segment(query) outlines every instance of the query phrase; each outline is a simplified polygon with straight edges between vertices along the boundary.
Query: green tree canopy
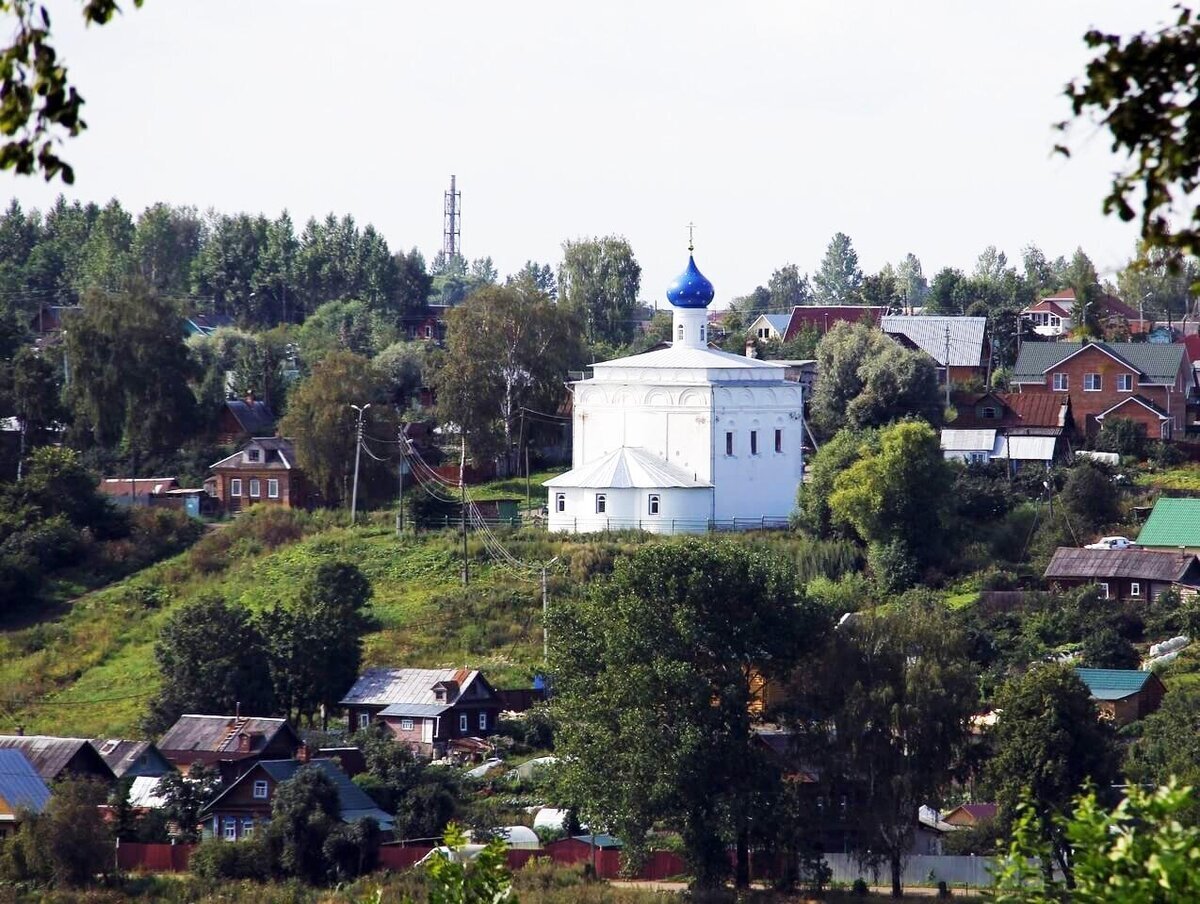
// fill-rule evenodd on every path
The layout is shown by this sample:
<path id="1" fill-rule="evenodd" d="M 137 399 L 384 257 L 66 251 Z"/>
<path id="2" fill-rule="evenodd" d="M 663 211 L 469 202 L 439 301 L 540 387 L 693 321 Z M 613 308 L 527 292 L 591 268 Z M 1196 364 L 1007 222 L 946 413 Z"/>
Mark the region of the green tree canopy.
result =
<path id="1" fill-rule="evenodd" d="M 665 815 L 681 830 L 691 872 L 701 887 L 716 884 L 729 868 L 725 838 L 735 838 L 739 848 L 739 880 L 743 880 L 752 790 L 759 774 L 759 747 L 752 742 L 751 689 L 756 674 L 775 681 L 787 676 L 806 653 L 817 648 L 827 624 L 823 612 L 803 599 L 791 568 L 769 555 L 729 541 L 692 539 L 643 547 L 617 564 L 610 579 L 592 590 L 585 601 L 551 610 L 551 665 L 555 683 L 556 750 L 561 754 L 566 792 L 590 825 L 607 827 L 625 840 L 630 856 L 644 851 L 649 827 Z"/>
<path id="2" fill-rule="evenodd" d="M 839 232 L 832 237 L 820 267 L 813 277 L 817 302 L 825 304 L 852 304 L 857 303 L 863 278 L 856 253 L 849 237 L 843 233 Z"/>
<path id="3" fill-rule="evenodd" d="M 565 242 L 558 278 L 560 301 L 566 308 L 575 312 L 585 327 L 589 342 L 602 342 L 611 346 L 620 346 L 630 341 L 635 333 L 634 315 L 640 289 L 641 269 L 627 240 L 617 236 Z"/>

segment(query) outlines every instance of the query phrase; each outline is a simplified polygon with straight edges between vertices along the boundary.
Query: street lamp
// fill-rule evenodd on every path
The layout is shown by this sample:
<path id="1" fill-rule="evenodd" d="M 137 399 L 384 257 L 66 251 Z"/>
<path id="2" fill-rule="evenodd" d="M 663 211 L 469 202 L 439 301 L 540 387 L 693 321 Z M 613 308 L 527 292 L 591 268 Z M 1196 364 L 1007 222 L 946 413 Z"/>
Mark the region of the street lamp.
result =
<path id="1" fill-rule="evenodd" d="M 353 526 L 356 522 L 357 483 L 358 484 L 360 456 L 363 438 L 363 420 L 366 410 L 370 408 L 372 404 L 368 403 L 362 406 L 352 404 L 348 405 L 357 412 L 357 420 L 356 441 L 354 474 L 352 492 L 351 522 Z"/>

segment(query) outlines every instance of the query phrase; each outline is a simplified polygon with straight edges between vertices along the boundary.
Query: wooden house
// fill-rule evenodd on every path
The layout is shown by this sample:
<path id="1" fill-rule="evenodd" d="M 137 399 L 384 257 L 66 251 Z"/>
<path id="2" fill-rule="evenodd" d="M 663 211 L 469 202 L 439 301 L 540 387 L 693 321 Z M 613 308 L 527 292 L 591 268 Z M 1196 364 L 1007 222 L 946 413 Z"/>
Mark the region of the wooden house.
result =
<path id="1" fill-rule="evenodd" d="M 51 782 L 66 778 L 94 779 L 108 783 L 115 781 L 114 773 L 88 739 L 29 735 L 0 735 L 0 750 L 7 749 L 19 750 L 32 765 L 45 782 Z"/>
<path id="2" fill-rule="evenodd" d="M 257 400 L 252 392 L 243 399 L 229 399 L 224 402 L 217 419 L 216 430 L 216 440 L 218 444 L 227 446 L 243 443 L 254 437 L 272 436 L 275 432 L 277 419 L 268 402 Z"/>
<path id="3" fill-rule="evenodd" d="M 115 738 L 100 738 L 92 740 L 92 744 L 118 779 L 126 777 L 160 777 L 174 771 L 175 767 L 158 749 L 152 742 Z"/>
<path id="4" fill-rule="evenodd" d="M 1200 561 L 1193 553 L 1139 548 L 1115 549 L 1095 549 L 1060 547 L 1055 552 L 1044 573 L 1045 581 L 1065 588 L 1096 583 L 1103 598 L 1133 602 L 1153 602 L 1165 589 L 1176 588 L 1183 594 L 1195 594 L 1200 587 Z"/>
<path id="5" fill-rule="evenodd" d="M 158 751 L 176 768 L 185 773 L 196 763 L 217 768 L 224 782 L 232 781 L 262 759 L 291 759 L 304 745 L 286 719 L 214 715 L 187 714 L 182 716 L 157 742 Z"/>
<path id="6" fill-rule="evenodd" d="M 1158 710 L 1166 690 L 1162 682 L 1152 671 L 1076 668 L 1075 672 L 1087 687 L 1090 695 L 1097 705 L 1102 717 L 1112 720 L 1119 727 L 1145 717 Z"/>

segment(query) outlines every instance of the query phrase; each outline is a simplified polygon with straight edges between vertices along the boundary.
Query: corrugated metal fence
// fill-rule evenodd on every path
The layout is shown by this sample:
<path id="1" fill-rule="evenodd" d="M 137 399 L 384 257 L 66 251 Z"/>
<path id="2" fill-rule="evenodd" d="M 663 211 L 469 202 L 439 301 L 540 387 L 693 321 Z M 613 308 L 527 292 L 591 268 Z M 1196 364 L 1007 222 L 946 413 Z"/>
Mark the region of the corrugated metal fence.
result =
<path id="1" fill-rule="evenodd" d="M 941 880 L 954 887 L 987 887 L 993 884 L 992 872 L 998 864 L 995 858 L 961 855 L 912 855 L 905 862 L 902 875 L 902 885 L 907 886 L 934 886 Z M 850 883 L 861 877 L 871 885 L 890 885 L 890 866 L 885 862 L 881 862 L 874 868 L 862 866 L 853 855 L 841 854 L 826 854 L 825 858 L 831 869 L 833 882 Z"/>

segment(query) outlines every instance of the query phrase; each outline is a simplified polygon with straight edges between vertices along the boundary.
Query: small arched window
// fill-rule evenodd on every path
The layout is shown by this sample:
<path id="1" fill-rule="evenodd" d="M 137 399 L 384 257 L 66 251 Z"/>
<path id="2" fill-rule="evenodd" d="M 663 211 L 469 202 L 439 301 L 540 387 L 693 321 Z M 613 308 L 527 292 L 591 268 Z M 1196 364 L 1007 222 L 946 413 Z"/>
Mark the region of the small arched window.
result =
<path id="1" fill-rule="evenodd" d="M 679 324 L 677 328 L 677 340 L 682 341 L 685 337 L 685 329 L 683 324 Z"/>
<path id="2" fill-rule="evenodd" d="M 700 338 L 701 342 L 706 342 L 706 325 L 701 324 L 700 329 Z"/>

